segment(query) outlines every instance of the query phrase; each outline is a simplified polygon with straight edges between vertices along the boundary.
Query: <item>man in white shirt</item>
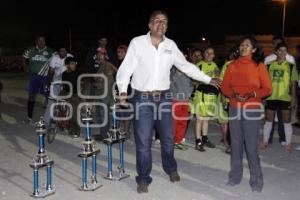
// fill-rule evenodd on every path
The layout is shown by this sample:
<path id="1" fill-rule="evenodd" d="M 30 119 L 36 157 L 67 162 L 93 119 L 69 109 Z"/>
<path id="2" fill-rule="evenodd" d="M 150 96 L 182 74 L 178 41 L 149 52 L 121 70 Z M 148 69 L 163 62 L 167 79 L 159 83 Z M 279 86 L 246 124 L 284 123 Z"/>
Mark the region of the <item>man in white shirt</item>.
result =
<path id="1" fill-rule="evenodd" d="M 284 39 L 282 37 L 278 36 L 274 36 L 272 40 L 273 44 L 273 49 L 275 50 L 278 44 L 281 43 L 285 43 Z M 275 52 L 273 52 L 273 53 L 266 57 L 264 61 L 265 64 L 267 65 L 271 62 L 276 60 L 277 58 L 277 56 Z M 288 54 L 286 56 L 286 60 L 295 65 L 296 63 L 295 59 L 292 55 Z"/>
<path id="2" fill-rule="evenodd" d="M 49 66 L 48 77 L 48 85 L 49 87 L 52 82 L 61 81 L 62 79 L 62 74 L 66 69 L 65 63 L 64 62 L 67 57 L 72 57 L 74 56 L 68 53 L 67 52 L 66 48 L 60 48 L 57 53 L 54 53 L 54 54 L 50 60 Z M 53 91 L 52 91 L 55 96 L 59 95 L 61 88 L 59 84 L 54 84 L 53 87 Z"/>
<path id="3" fill-rule="evenodd" d="M 177 172 L 177 164 L 174 155 L 174 141 L 172 119 L 172 100 L 169 96 L 170 80 L 170 71 L 173 65 L 193 79 L 219 87 L 220 83 L 220 79 L 213 79 L 206 75 L 195 66 L 187 61 L 184 56 L 178 48 L 175 42 L 165 37 L 168 24 L 168 19 L 167 14 L 163 11 L 156 11 L 151 14 L 148 25 L 150 30 L 148 34 L 136 37 L 130 43 L 126 56 L 117 73 L 116 80 L 120 94 L 120 104 L 125 106 L 127 95 L 127 88 L 132 75 L 131 86 L 134 92 L 134 98 L 133 100 L 135 111 L 134 132 L 136 147 L 137 175 L 136 180 L 138 193 L 148 193 L 148 186 L 152 181 L 150 175 L 152 167 L 152 161 L 151 148 L 153 127 L 160 133 L 162 162 L 164 171 L 169 175 L 171 182 L 180 181 L 180 177 Z"/>
<path id="4" fill-rule="evenodd" d="M 54 53 L 49 63 L 48 80 L 47 84 L 48 88 L 53 87 L 50 89 L 50 93 L 49 96 L 53 98 L 54 98 L 60 94 L 61 90 L 61 84 L 58 82 L 62 80 L 62 74 L 65 70 L 66 72 L 65 59 L 68 57 L 72 57 L 74 56 L 68 53 L 67 52 L 66 48 L 62 47 L 63 48 L 59 48 L 58 52 Z M 48 128 L 50 121 L 50 110 L 52 103 L 53 105 L 54 100 L 48 100 L 47 106 L 44 115 L 44 119 L 46 128 Z"/>

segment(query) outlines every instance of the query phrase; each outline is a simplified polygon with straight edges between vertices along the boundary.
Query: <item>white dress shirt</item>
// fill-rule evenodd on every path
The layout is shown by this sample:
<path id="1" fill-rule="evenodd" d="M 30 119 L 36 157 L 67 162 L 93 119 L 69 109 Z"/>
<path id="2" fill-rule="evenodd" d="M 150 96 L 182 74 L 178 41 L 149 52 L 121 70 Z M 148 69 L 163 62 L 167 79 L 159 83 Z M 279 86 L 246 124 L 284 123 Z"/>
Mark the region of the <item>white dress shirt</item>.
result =
<path id="1" fill-rule="evenodd" d="M 266 57 L 264 61 L 264 62 L 266 65 L 273 61 L 275 61 L 277 59 L 277 55 L 274 53 L 272 53 L 272 54 Z M 295 65 L 296 64 L 295 59 L 292 55 L 288 54 L 286 56 L 286 60 L 291 63 Z"/>
<path id="2" fill-rule="evenodd" d="M 126 92 L 131 76 L 132 76 L 131 84 L 132 88 L 141 91 L 145 91 L 168 90 L 170 87 L 170 71 L 173 65 L 190 77 L 198 81 L 209 83 L 212 79 L 197 68 L 196 66 L 186 60 L 184 56 L 178 48 L 174 41 L 164 37 L 164 40 L 159 45 L 157 50 L 151 41 L 150 32 L 148 34 L 136 37 L 130 42 L 126 56 L 117 73 L 116 80 L 120 92 Z"/>
<path id="3" fill-rule="evenodd" d="M 69 57 L 73 57 L 74 56 L 68 53 L 66 57 L 64 58 L 59 58 L 61 57 L 57 54 L 59 53 L 54 53 L 51 59 L 50 60 L 50 64 L 49 62 L 50 69 L 51 67 L 54 71 L 53 81 L 60 81 L 62 78 L 62 74 L 65 70 L 66 72 L 66 67 L 64 61 L 65 63 L 65 58 Z"/>
<path id="4" fill-rule="evenodd" d="M 64 58 L 59 58 L 61 57 L 57 54 L 59 53 L 54 53 L 52 57 L 50 60 L 49 66 L 54 70 L 54 73 L 52 81 L 61 81 L 62 79 L 62 74 L 65 70 L 66 72 L 65 59 L 68 57 L 72 57 L 74 56 L 68 53 L 66 57 Z M 61 90 L 61 86 L 59 84 L 55 84 L 53 87 L 53 91 L 49 91 L 51 92 L 55 95 L 58 96 Z"/>

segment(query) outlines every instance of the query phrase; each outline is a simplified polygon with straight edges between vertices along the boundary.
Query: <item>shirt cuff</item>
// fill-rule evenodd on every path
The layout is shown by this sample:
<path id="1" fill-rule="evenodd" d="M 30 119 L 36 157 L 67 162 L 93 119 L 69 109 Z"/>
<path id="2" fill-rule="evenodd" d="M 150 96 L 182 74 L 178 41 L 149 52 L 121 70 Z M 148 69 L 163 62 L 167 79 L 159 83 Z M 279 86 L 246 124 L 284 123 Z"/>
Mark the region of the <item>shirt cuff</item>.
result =
<path id="1" fill-rule="evenodd" d="M 201 81 L 207 84 L 209 84 L 211 82 L 212 78 L 208 76 L 203 76 Z"/>
<path id="2" fill-rule="evenodd" d="M 123 93 L 127 93 L 127 87 L 125 86 L 118 85 L 119 94 Z"/>

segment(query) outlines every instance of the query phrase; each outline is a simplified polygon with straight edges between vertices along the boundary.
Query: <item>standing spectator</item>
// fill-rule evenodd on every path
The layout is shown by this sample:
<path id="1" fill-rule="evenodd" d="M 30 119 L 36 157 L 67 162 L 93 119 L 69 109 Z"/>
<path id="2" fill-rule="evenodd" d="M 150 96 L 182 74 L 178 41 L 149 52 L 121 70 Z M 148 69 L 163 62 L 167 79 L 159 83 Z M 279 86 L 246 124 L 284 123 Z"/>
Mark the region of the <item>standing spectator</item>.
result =
<path id="1" fill-rule="evenodd" d="M 113 55 L 109 48 L 108 47 L 108 41 L 107 37 L 100 37 L 98 41 L 97 40 L 97 44 L 89 49 L 87 55 L 85 62 L 86 72 L 89 73 L 94 74 L 98 72 L 100 65 L 98 57 L 98 49 L 100 48 L 104 48 L 106 51 L 106 60 L 110 62 L 112 62 L 113 61 L 112 56 Z M 85 90 L 84 90 L 87 95 L 91 95 L 91 96 L 95 95 L 96 91 L 95 91 L 93 86 L 94 82 L 94 78 L 90 78 L 85 80 Z"/>
<path id="2" fill-rule="evenodd" d="M 77 117 L 77 109 L 80 102 L 80 99 L 77 94 L 77 81 L 80 74 L 77 69 L 77 61 L 72 57 L 67 57 L 64 61 L 65 67 L 66 65 L 66 69 L 62 74 L 62 81 L 66 81 L 72 84 L 73 92 L 72 97 L 67 100 L 72 106 L 73 110 L 73 114 L 71 119 L 70 120 L 69 134 L 73 136 L 74 138 L 78 138 L 80 134 L 80 129 Z M 61 95 L 66 95 L 70 93 L 70 90 L 69 85 L 64 84 L 62 88 Z"/>
<path id="3" fill-rule="evenodd" d="M 266 65 L 272 62 L 273 61 L 277 60 L 276 48 L 278 44 L 283 43 L 285 43 L 284 38 L 283 38 L 280 36 L 274 36 L 272 40 L 273 48 L 274 52 L 268 56 L 264 59 L 264 62 Z M 291 63 L 294 64 L 296 64 L 295 58 L 290 54 L 287 53 L 286 56 L 286 60 Z"/>
<path id="4" fill-rule="evenodd" d="M 212 79 L 199 70 L 196 66 L 186 61 L 185 57 L 178 48 L 174 41 L 168 39 L 165 35 L 168 24 L 168 19 L 167 14 L 163 11 L 155 11 L 150 16 L 148 26 L 150 30 L 148 34 L 136 37 L 131 41 L 125 58 L 121 65 L 117 74 L 117 83 L 120 94 L 120 103 L 125 105 L 127 96 L 127 88 L 132 75 L 131 85 L 134 90 L 134 105 L 136 114 L 134 124 L 134 129 L 136 148 L 136 167 L 138 175 L 136 178 L 138 193 L 148 193 L 148 185 L 153 181 L 150 175 L 152 167 L 152 156 L 151 151 L 152 135 L 154 127 L 158 130 L 161 142 L 161 150 L 162 162 L 164 171 L 168 174 L 171 182 L 175 182 L 180 181 L 180 177 L 177 171 L 177 164 L 174 155 L 174 142 L 172 116 L 172 102 L 168 95 L 170 86 L 170 71 L 173 65 L 174 65 L 181 71 L 194 79 L 219 86 L 220 82 L 218 79 Z"/>
<path id="5" fill-rule="evenodd" d="M 282 118 L 282 114 L 280 110 L 278 110 L 276 111 L 276 115 L 273 122 L 278 121 L 277 126 L 278 124 L 278 129 L 279 141 L 281 145 L 285 146 L 286 144 L 285 140 L 284 123 Z M 266 57 L 264 61 L 265 65 L 267 65 L 271 63 L 272 61 L 276 61 L 277 59 L 276 49 L 277 45 L 281 43 L 285 43 L 283 38 L 280 36 L 274 36 L 272 40 L 273 48 L 273 53 Z M 268 143 L 270 144 L 273 142 L 273 138 L 274 128 L 275 123 L 272 123 L 272 127 Z M 295 59 L 292 55 L 288 54 L 286 54 L 286 60 L 291 63 L 294 64 L 295 64 Z"/>
<path id="6" fill-rule="evenodd" d="M 112 99 L 112 89 L 114 81 L 114 77 L 117 70 L 117 68 L 107 60 L 107 52 L 105 48 L 101 47 L 96 51 L 98 51 L 97 58 L 97 63 L 99 63 L 99 68 L 97 72 L 97 74 L 101 74 L 105 76 L 107 79 L 107 88 L 104 87 L 104 79 L 102 78 L 94 78 L 94 81 L 93 86 L 95 91 L 95 95 L 101 95 L 107 92 L 107 95 L 103 98 L 98 100 L 100 101 L 100 102 L 105 104 L 108 112 L 104 111 L 103 107 L 96 106 L 96 115 L 100 118 L 96 121 L 100 121 L 100 123 L 102 123 L 106 121 L 108 122 L 104 124 L 104 126 L 100 128 L 100 132 L 98 136 L 95 136 L 95 139 L 100 140 L 100 141 L 106 138 L 107 138 L 110 124 L 110 114 L 109 116 L 110 110 L 110 106 Z"/>
<path id="7" fill-rule="evenodd" d="M 67 53 L 66 47 L 62 47 L 58 49 L 58 52 L 54 53 L 52 57 L 50 58 L 48 74 L 47 82 L 47 86 L 50 90 L 50 94 L 49 94 L 52 99 L 49 99 L 46 108 L 44 115 L 45 126 L 48 128 L 50 121 L 51 117 L 50 116 L 50 110 L 51 106 L 54 102 L 54 99 L 60 94 L 62 85 L 59 83 L 62 79 L 62 75 L 65 70 L 67 69 L 65 65 L 65 59 L 68 57 L 73 57 L 71 54 Z"/>
<path id="8" fill-rule="evenodd" d="M 36 95 L 36 94 L 40 93 L 41 94 L 45 94 L 45 88 L 47 80 L 47 76 L 49 65 L 49 60 L 51 57 L 53 52 L 52 49 L 48 48 L 46 45 L 45 37 L 43 36 L 38 36 L 36 39 L 35 44 L 36 46 L 26 49 L 23 55 L 24 59 L 25 57 L 24 65 L 27 71 L 31 72 L 30 73 L 29 92 L 29 96 L 27 106 L 27 118 L 25 119 L 25 123 L 32 123 L 33 112 L 35 103 Z"/>
<path id="9" fill-rule="evenodd" d="M 170 90 L 172 94 L 173 98 L 173 125 L 175 148 L 178 149 L 182 150 L 186 150 L 188 149 L 187 145 L 184 144 L 183 140 L 185 136 L 187 128 L 189 115 L 189 99 L 193 90 L 193 85 L 191 79 L 184 74 L 176 68 L 172 68 L 171 75 L 171 81 Z"/>
<path id="10" fill-rule="evenodd" d="M 87 72 L 90 73 L 97 73 L 98 69 L 99 69 L 98 56 L 98 49 L 101 48 L 107 49 L 106 50 L 106 60 L 107 60 L 111 62 L 113 61 L 113 55 L 109 48 L 108 47 L 108 41 L 107 37 L 100 37 L 96 46 L 92 47 L 88 50 L 87 56 L 85 62 L 85 64 L 87 68 Z"/>
<path id="11" fill-rule="evenodd" d="M 271 130 L 275 114 L 278 109 L 281 116 L 280 118 L 283 120 L 286 143 L 285 147 L 287 151 L 291 153 L 292 149 L 291 143 L 293 130 L 291 123 L 291 109 L 294 109 L 296 104 L 296 83 L 298 80 L 298 75 L 297 70 L 295 65 L 286 60 L 287 50 L 287 46 L 283 43 L 279 43 L 275 49 L 276 50 L 277 60 L 271 62 L 267 67 L 272 81 L 272 85 L 273 91 L 271 96 L 266 99 L 266 104 L 265 108 L 266 112 L 266 121 L 264 127 L 264 135 L 262 147 L 267 148 Z"/>
<path id="12" fill-rule="evenodd" d="M 117 58 L 116 65 L 114 65 L 118 68 L 119 68 L 123 61 L 125 57 L 127 52 L 127 47 L 128 49 L 127 45 L 121 44 L 123 45 L 119 45 L 117 49 Z"/>
<path id="13" fill-rule="evenodd" d="M 260 164 L 258 146 L 259 148 L 259 135 L 261 123 L 262 109 L 261 99 L 271 94 L 272 90 L 272 84 L 265 65 L 262 63 L 263 59 L 263 51 L 254 37 L 249 36 L 242 39 L 239 47 L 240 57 L 231 63 L 226 71 L 221 89 L 222 89 L 223 94 L 230 98 L 229 116 L 230 118 L 229 124 L 230 128 L 231 144 L 231 169 L 229 175 L 228 185 L 233 186 L 241 182 L 243 175 L 243 149 L 245 144 L 250 171 L 250 184 L 252 191 L 261 192 L 263 185 L 263 177 Z"/>
<path id="14" fill-rule="evenodd" d="M 219 92 L 219 90 L 213 86 L 202 84 L 204 83 L 199 83 L 194 96 L 192 102 L 191 112 L 196 115 L 195 132 L 195 149 L 202 152 L 205 151 L 204 146 L 211 148 L 215 148 L 215 146 L 208 138 L 208 130 L 209 122 L 210 118 L 215 116 L 217 112 L 217 95 Z M 199 62 L 197 65 L 204 73 L 212 77 L 219 77 L 219 70 L 217 64 L 213 60 L 215 56 L 213 48 L 207 47 L 204 51 L 204 60 Z"/>
<path id="15" fill-rule="evenodd" d="M 130 129 L 131 119 L 127 119 L 129 118 L 131 113 L 127 111 L 130 108 L 122 106 L 119 111 L 118 113 L 118 117 L 120 117 L 119 124 L 119 126 L 120 130 L 128 134 L 129 137 L 130 135 Z M 119 45 L 117 49 L 117 58 L 116 67 L 119 68 L 123 61 L 126 55 L 127 49 L 128 47 L 125 45 Z M 130 97 L 131 93 L 131 88 L 132 87 L 128 86 L 127 93 Z"/>

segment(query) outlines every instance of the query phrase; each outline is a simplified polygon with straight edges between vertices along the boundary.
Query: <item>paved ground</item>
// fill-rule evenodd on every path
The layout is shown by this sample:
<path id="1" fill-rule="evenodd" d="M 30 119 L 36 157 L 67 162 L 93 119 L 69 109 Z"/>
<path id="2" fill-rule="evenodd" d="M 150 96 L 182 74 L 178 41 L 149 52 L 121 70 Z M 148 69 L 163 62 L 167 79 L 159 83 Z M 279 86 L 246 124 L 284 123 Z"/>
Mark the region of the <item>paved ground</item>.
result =
<path id="1" fill-rule="evenodd" d="M 248 200 L 252 199 L 273 200 L 281 199 L 290 200 L 299 199 L 300 179 L 300 152 L 286 153 L 276 141 L 267 151 L 261 153 L 261 157 L 265 184 L 262 194 L 252 193 L 249 184 L 249 173 L 246 159 L 244 163 L 244 177 L 242 183 L 235 187 L 229 187 L 225 185 L 229 168 L 230 155 L 223 153 L 223 148 L 219 141 L 221 137 L 217 126 L 211 123 L 210 128 L 211 139 L 217 144 L 217 149 L 209 149 L 203 153 L 198 152 L 191 148 L 185 152 L 176 150 L 179 172 L 182 178 L 181 182 L 176 184 L 169 182 L 168 177 L 162 170 L 159 147 L 153 147 L 153 168 L 152 172 L 153 182 L 149 188 L 149 194 L 136 194 L 135 174 L 135 155 L 134 144 L 132 140 L 126 143 L 125 166 L 131 177 L 120 182 L 112 182 L 102 179 L 106 174 L 106 147 L 101 143 L 95 143 L 102 151 L 98 160 L 98 179 L 104 186 L 95 192 L 82 192 L 77 190 L 81 183 L 81 160 L 76 156 L 81 150 L 81 139 L 75 140 L 65 135 L 58 135 L 57 140 L 51 145 L 46 144 L 46 150 L 48 154 L 55 162 L 53 178 L 57 193 L 47 199 L 71 200 L 84 199 L 117 199 L 128 200 L 138 199 L 161 200 L 169 199 L 202 200 Z M 26 75 L 18 73 L 0 73 L 0 79 L 3 86 L 2 94 L 0 130 L 0 199 L 6 200 L 31 199 L 29 195 L 32 191 L 33 186 L 32 179 L 32 169 L 28 166 L 37 151 L 37 137 L 32 127 L 21 123 L 26 109 L 27 87 Z M 193 120 L 190 125 L 187 137 L 189 143 L 193 146 Z M 35 114 L 36 118 L 44 112 L 41 103 L 37 103 Z M 296 134 L 294 138 L 296 145 L 300 143 L 299 130 L 295 130 Z M 118 160 L 114 158 L 114 166 L 118 165 Z M 114 148 L 114 154 L 118 156 L 118 151 Z"/>

